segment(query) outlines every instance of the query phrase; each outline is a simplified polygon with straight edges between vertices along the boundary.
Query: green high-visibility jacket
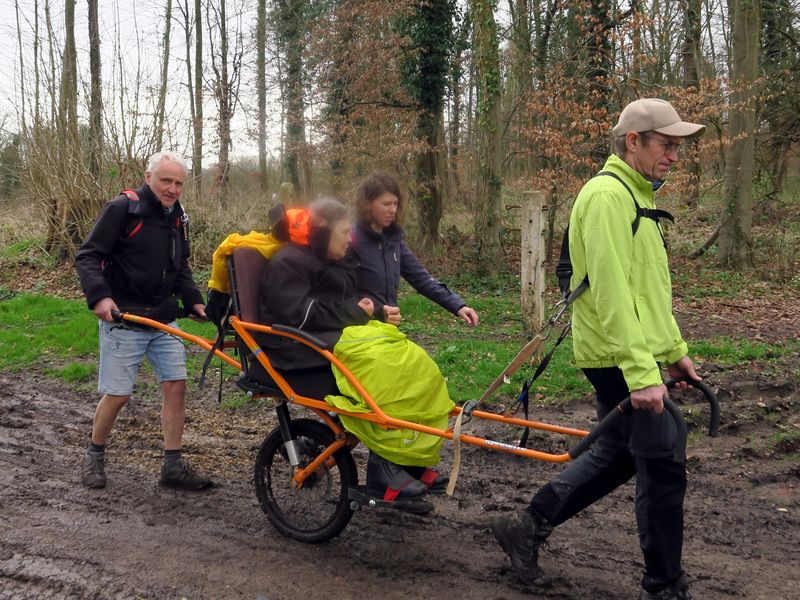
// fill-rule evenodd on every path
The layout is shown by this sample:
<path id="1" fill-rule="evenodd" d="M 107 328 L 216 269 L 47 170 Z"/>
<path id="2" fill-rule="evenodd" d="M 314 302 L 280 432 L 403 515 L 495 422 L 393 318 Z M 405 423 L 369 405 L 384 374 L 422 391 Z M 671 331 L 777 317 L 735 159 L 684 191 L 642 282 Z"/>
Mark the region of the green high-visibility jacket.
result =
<path id="1" fill-rule="evenodd" d="M 612 177 L 595 177 L 585 184 L 575 201 L 570 218 L 569 247 L 573 270 L 571 285 L 574 290 L 588 273 L 590 288 L 573 304 L 573 345 L 577 365 L 582 368 L 620 367 L 631 391 L 663 383 L 657 362 L 671 364 L 687 354 L 687 347 L 672 313 L 672 290 L 666 250 L 656 221 L 641 217 L 635 236 L 631 229 L 637 212 L 631 196 L 621 183 Z M 617 156 L 611 155 L 603 168 L 619 176 L 632 190 L 641 208 L 655 208 L 652 184 Z"/>

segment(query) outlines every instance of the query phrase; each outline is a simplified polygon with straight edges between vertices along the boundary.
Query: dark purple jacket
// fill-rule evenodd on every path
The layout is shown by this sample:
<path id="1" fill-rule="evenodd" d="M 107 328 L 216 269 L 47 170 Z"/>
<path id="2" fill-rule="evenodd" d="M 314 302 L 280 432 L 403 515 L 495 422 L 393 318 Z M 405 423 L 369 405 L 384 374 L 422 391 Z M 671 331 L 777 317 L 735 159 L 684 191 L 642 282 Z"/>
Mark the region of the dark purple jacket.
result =
<path id="1" fill-rule="evenodd" d="M 383 315 L 383 305 L 397 306 L 398 290 L 401 276 L 416 290 L 455 315 L 466 304 L 458 295 L 454 293 L 443 283 L 432 276 L 414 255 L 405 243 L 403 230 L 395 223 L 378 233 L 366 224 L 359 224 L 354 228 L 352 250 L 359 262 L 357 287 L 359 295 L 371 298 L 376 306 L 376 315 Z"/>

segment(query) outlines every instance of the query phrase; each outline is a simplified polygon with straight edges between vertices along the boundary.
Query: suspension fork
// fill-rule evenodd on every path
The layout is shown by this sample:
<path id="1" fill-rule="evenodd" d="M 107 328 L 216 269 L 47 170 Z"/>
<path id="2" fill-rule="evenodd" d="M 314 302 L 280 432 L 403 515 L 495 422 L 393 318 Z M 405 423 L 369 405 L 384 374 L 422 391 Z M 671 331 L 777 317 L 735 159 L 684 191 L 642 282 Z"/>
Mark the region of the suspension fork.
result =
<path id="1" fill-rule="evenodd" d="M 283 400 L 276 408 L 279 427 L 284 444 L 287 458 L 291 466 L 297 468 L 300 464 L 300 455 L 297 440 L 293 438 L 291 431 L 291 417 L 289 411 L 287 402 Z"/>

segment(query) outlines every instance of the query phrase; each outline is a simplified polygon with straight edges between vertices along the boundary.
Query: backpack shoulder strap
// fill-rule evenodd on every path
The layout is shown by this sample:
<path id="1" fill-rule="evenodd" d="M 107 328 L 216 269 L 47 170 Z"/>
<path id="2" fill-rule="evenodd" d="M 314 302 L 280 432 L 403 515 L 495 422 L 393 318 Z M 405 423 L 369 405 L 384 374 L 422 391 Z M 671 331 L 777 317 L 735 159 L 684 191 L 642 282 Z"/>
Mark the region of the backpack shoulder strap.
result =
<path id="1" fill-rule="evenodd" d="M 135 190 L 129 189 L 125 189 L 121 191 L 120 195 L 126 196 L 128 199 L 128 214 L 132 214 L 137 215 L 142 212 L 142 204 L 140 198 L 138 194 Z"/>
<path id="2" fill-rule="evenodd" d="M 674 218 L 672 214 L 667 211 L 659 209 L 642 208 L 638 202 L 630 187 L 626 184 L 624 180 L 614 173 L 609 171 L 602 171 L 597 174 L 599 176 L 608 176 L 613 178 L 623 185 L 631 197 L 634 203 L 636 214 L 635 218 L 631 226 L 633 236 L 637 233 L 641 217 L 649 218 L 659 224 L 660 219 L 667 219 L 674 224 Z"/>
<path id="3" fill-rule="evenodd" d="M 632 229 L 632 234 L 635 235 L 638 229 L 641 216 L 642 216 L 642 210 L 632 190 L 623 179 L 613 172 L 607 171 L 602 171 L 597 174 L 597 176 L 606 176 L 611 177 L 619 182 L 626 190 L 632 198 L 635 208 L 635 218 L 631 225 Z"/>

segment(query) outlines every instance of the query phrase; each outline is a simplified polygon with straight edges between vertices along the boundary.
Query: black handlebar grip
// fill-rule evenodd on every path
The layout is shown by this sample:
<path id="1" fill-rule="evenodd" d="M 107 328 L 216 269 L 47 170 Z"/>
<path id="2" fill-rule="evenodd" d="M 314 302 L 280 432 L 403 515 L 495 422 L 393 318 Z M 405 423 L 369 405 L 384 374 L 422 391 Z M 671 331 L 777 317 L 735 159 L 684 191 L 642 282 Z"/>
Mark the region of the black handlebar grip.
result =
<path id="1" fill-rule="evenodd" d="M 709 403 L 710 409 L 710 415 L 708 431 L 708 435 L 712 437 L 717 437 L 719 432 L 720 422 L 720 406 L 719 401 L 711 387 L 702 381 L 696 381 L 688 377 L 681 377 L 671 379 L 665 384 L 668 389 L 673 389 L 677 383 L 686 382 L 703 393 Z"/>
<path id="2" fill-rule="evenodd" d="M 319 338 L 299 329 L 285 325 L 273 324 L 272 329 L 279 332 L 290 333 L 298 337 L 323 350 L 330 350 L 330 346 L 325 342 Z"/>
<path id="3" fill-rule="evenodd" d="M 569 451 L 569 457 L 573 460 L 588 450 L 595 441 L 602 435 L 614 427 L 621 417 L 631 409 L 631 399 L 628 397 L 620 403 L 598 423 L 598 425 L 594 428 L 577 444 Z"/>
<path id="4" fill-rule="evenodd" d="M 591 446 L 599 437 L 607 432 L 616 425 L 620 418 L 631 410 L 631 400 L 630 396 L 618 404 L 609 414 L 605 416 L 595 428 L 575 446 L 569 452 L 569 456 L 573 460 L 588 450 Z M 687 435 L 687 426 L 680 409 L 676 406 L 672 400 L 665 396 L 664 401 L 664 407 L 670 414 L 675 421 L 679 440 L 685 440 Z"/>

